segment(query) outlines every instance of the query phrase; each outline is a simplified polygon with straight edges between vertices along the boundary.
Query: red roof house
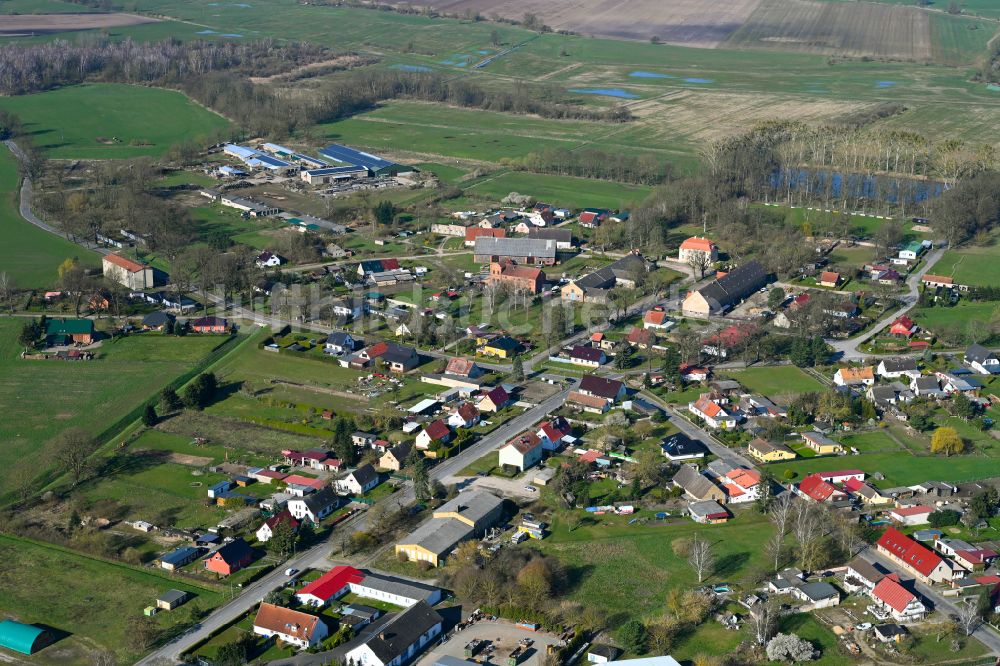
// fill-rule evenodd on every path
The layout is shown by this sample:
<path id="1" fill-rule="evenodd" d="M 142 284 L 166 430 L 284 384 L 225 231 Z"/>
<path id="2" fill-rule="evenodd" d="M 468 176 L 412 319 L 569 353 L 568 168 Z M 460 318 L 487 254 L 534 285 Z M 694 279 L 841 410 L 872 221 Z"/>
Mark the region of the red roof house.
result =
<path id="1" fill-rule="evenodd" d="M 352 583 L 359 584 L 364 580 L 364 574 L 358 569 L 348 566 L 337 566 L 332 569 L 314 581 L 308 584 L 296 593 L 297 600 L 301 603 L 316 606 L 322 606 L 347 593 Z"/>
<path id="2" fill-rule="evenodd" d="M 226 319 L 212 316 L 198 318 L 191 323 L 191 327 L 194 332 L 199 333 L 225 333 L 228 328 L 228 323 Z"/>
<path id="3" fill-rule="evenodd" d="M 908 337 L 911 336 L 917 332 L 917 326 L 908 316 L 902 315 L 893 322 L 890 327 L 890 334 L 895 335 L 899 335 Z"/>
<path id="4" fill-rule="evenodd" d="M 798 484 L 797 491 L 799 495 L 813 501 L 820 502 L 834 501 L 845 498 L 845 494 L 834 486 L 826 481 L 818 474 L 812 474 L 807 476 Z"/>
<path id="5" fill-rule="evenodd" d="M 925 615 L 926 609 L 915 594 L 901 584 L 899 574 L 892 573 L 883 577 L 876 585 L 871 594 L 876 601 L 890 612 L 895 621 L 910 621 L 920 619 Z"/>
<path id="6" fill-rule="evenodd" d="M 925 582 L 929 583 L 951 580 L 952 576 L 952 570 L 946 561 L 932 551 L 894 528 L 889 527 L 876 542 L 877 550 L 899 564 Z"/>

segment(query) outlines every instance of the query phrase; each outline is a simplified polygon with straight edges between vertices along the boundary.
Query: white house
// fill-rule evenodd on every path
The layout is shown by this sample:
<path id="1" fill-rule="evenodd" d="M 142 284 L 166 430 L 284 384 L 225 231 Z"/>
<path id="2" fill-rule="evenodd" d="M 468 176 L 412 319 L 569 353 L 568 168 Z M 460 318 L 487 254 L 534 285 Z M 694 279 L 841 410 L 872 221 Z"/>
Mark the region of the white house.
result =
<path id="1" fill-rule="evenodd" d="M 287 509 L 266 520 L 256 532 L 256 537 L 258 542 L 265 543 L 273 537 L 274 530 L 279 523 L 287 522 L 294 532 L 298 530 L 299 522 L 290 513 Z"/>
<path id="2" fill-rule="evenodd" d="M 889 513 L 889 519 L 906 526 L 911 526 L 929 524 L 929 516 L 934 510 L 932 507 L 924 505 L 916 505 L 918 506 L 902 507 L 894 509 Z"/>
<path id="3" fill-rule="evenodd" d="M 269 638 L 276 637 L 285 643 L 304 649 L 318 645 L 328 636 L 328 629 L 326 625 L 319 617 L 298 611 L 268 603 L 262 602 L 254 621 L 253 629 L 255 634 Z"/>
<path id="4" fill-rule="evenodd" d="M 364 493 L 376 487 L 381 482 L 381 477 L 371 464 L 365 464 L 347 475 L 345 478 L 341 479 L 336 482 L 337 490 L 342 493 L 356 496 Z"/>
<path id="5" fill-rule="evenodd" d="M 917 366 L 917 362 L 916 358 L 904 357 L 903 358 L 887 359 L 882 360 L 877 367 L 876 371 L 879 376 L 883 378 L 895 379 L 902 377 L 906 377 L 910 379 L 915 379 L 921 376 L 921 372 Z"/>
<path id="6" fill-rule="evenodd" d="M 898 574 L 892 573 L 882 578 L 875 586 L 870 594 L 875 603 L 889 613 L 895 622 L 909 622 L 918 621 L 924 618 L 927 612 L 926 607 L 915 594 L 902 585 Z"/>
<path id="7" fill-rule="evenodd" d="M 335 331 L 330 334 L 325 342 L 324 349 L 326 353 L 341 354 L 354 351 L 357 345 L 357 341 L 349 333 L 345 332 Z"/>
<path id="8" fill-rule="evenodd" d="M 706 396 L 703 396 L 697 401 L 689 403 L 688 409 L 690 413 L 700 418 L 709 426 L 716 429 L 728 429 L 735 428 L 737 424 L 736 418 Z"/>
<path id="9" fill-rule="evenodd" d="M 452 411 L 448 418 L 447 425 L 453 428 L 470 428 L 476 425 L 480 419 L 480 414 L 478 409 L 471 403 L 467 402 L 463 402 Z"/>
<path id="10" fill-rule="evenodd" d="M 284 259 L 278 255 L 266 250 L 259 254 L 256 260 L 256 264 L 258 268 L 276 267 L 280 266 L 284 263 Z"/>
<path id="11" fill-rule="evenodd" d="M 963 361 L 979 374 L 987 375 L 1000 374 L 1000 360 L 990 351 L 981 345 L 977 344 L 973 344 L 966 350 Z"/>
<path id="12" fill-rule="evenodd" d="M 499 449 L 499 463 L 501 467 L 506 466 L 514 467 L 521 471 L 528 469 L 539 463 L 542 458 L 543 449 L 541 439 L 533 432 L 526 431 L 508 442 Z"/>
<path id="13" fill-rule="evenodd" d="M 344 646 L 345 651 L 341 662 L 360 666 L 399 666 L 410 661 L 420 652 L 440 635 L 443 622 L 442 617 L 425 602 L 421 601 L 396 615 L 375 631 L 362 631 Z"/>
<path id="14" fill-rule="evenodd" d="M 448 425 L 445 421 L 439 419 L 428 424 L 416 437 L 416 447 L 421 450 L 427 450 L 435 443 L 449 441 L 453 435 Z"/>
<path id="15" fill-rule="evenodd" d="M 874 384 L 875 380 L 874 368 L 870 366 L 860 367 L 861 368 L 847 367 L 838 369 L 833 378 L 834 383 L 838 386 L 860 386 L 858 385 L 870 386 Z"/>
<path id="16" fill-rule="evenodd" d="M 330 515 L 337 507 L 340 501 L 330 486 L 325 486 L 322 490 L 300 497 L 289 499 L 286 506 L 288 512 L 295 518 L 301 521 L 307 520 L 317 524 L 324 518 Z"/>
<path id="17" fill-rule="evenodd" d="M 740 468 L 735 468 L 719 479 L 726 493 L 728 504 L 748 503 L 759 499 L 763 484 L 760 472 L 754 469 Z"/>

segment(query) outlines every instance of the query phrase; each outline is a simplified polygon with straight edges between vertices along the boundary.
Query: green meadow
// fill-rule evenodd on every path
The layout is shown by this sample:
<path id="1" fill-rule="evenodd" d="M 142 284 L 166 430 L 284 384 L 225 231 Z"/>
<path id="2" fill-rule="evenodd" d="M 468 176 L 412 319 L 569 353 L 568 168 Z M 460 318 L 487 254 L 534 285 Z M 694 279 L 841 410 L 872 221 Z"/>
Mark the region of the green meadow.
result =
<path id="1" fill-rule="evenodd" d="M 5 146 L 0 151 L 0 234 L 5 239 L 0 245 L 0 272 L 7 272 L 18 288 L 43 288 L 55 286 L 58 280 L 57 268 L 65 259 L 76 257 L 85 267 L 95 267 L 99 265 L 98 255 L 66 240 L 35 227 L 19 215 L 19 178 L 17 161 Z"/>
<path id="2" fill-rule="evenodd" d="M 146 156 L 161 157 L 174 144 L 187 140 L 205 139 L 228 127 L 228 122 L 220 116 L 198 105 L 179 92 L 156 88 L 119 84 L 87 84 L 40 93 L 0 99 L 0 108 L 18 115 L 22 120 L 25 132 L 52 158 L 75 159 L 119 159 Z"/>

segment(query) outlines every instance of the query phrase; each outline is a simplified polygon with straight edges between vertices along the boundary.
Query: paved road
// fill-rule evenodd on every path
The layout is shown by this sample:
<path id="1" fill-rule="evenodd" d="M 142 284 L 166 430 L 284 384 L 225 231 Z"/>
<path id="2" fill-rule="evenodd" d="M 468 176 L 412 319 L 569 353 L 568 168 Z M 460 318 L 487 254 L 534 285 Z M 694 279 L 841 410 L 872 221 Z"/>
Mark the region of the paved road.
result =
<path id="1" fill-rule="evenodd" d="M 917 592 L 931 601 L 937 610 L 947 614 L 957 613 L 955 598 L 946 598 L 936 589 L 915 580 L 914 585 Z M 994 654 L 1000 654 L 1000 634 L 988 625 L 982 624 L 972 635 Z M 872 548 L 868 548 L 859 555 L 870 563 L 877 563 L 889 571 L 898 571 L 897 565 Z M 903 572 L 904 578 L 912 578 Z"/>
<path id="2" fill-rule="evenodd" d="M 885 316 L 862 335 L 846 340 L 827 340 L 835 353 L 839 353 L 840 360 L 849 361 L 862 359 L 879 355 L 861 352 L 858 347 L 874 337 L 883 329 L 898 317 L 911 309 L 918 302 L 920 282 L 923 277 L 941 257 L 944 252 L 943 241 L 934 241 L 935 248 L 926 256 L 920 269 L 910 275 L 906 282 L 908 289 L 907 293 L 901 297 L 902 305 L 891 313 Z"/>
<path id="3" fill-rule="evenodd" d="M 681 416 L 660 398 L 647 392 L 640 392 L 642 397 L 665 410 L 670 417 L 670 422 L 678 428 L 684 434 L 705 444 L 712 454 L 734 467 L 743 467 L 754 469 L 756 464 L 736 450 L 722 444 L 716 440 L 705 430 L 693 424 L 685 418 Z"/>
<path id="4" fill-rule="evenodd" d="M 238 597 L 214 611 L 193 629 L 161 647 L 138 662 L 142 666 L 179 663 L 181 654 L 195 644 L 207 638 L 214 632 L 237 619 L 261 601 L 269 591 L 282 585 L 287 579 L 283 572 L 290 567 L 299 569 L 328 567 L 331 544 L 327 540 L 297 555 L 272 572 L 242 590 Z M 571 388 L 567 388 L 552 396 L 533 408 L 527 410 L 458 454 L 434 466 L 428 474 L 434 480 L 447 481 L 472 462 L 503 445 L 510 437 L 534 425 L 560 406 Z M 415 500 L 412 484 L 407 483 L 400 491 L 382 501 L 407 506 Z M 360 515 L 335 528 L 334 533 L 339 535 L 346 529 L 353 532 L 366 529 L 366 514 Z"/>

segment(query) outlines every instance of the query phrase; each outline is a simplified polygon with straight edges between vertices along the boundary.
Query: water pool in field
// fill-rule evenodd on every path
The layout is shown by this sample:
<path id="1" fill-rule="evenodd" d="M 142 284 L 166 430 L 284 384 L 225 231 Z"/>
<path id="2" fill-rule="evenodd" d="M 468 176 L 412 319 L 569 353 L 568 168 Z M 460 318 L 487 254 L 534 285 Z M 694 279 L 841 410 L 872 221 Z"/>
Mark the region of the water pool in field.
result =
<path id="1" fill-rule="evenodd" d="M 672 75 L 654 72 L 644 71 L 634 71 L 629 73 L 630 77 L 638 78 L 657 79 L 674 79 L 678 77 Z"/>
<path id="2" fill-rule="evenodd" d="M 690 77 L 682 80 L 687 83 L 700 84 L 711 84 L 715 82 L 713 79 L 702 78 L 696 77 Z"/>
<path id="3" fill-rule="evenodd" d="M 880 88 L 888 88 L 897 85 L 897 81 L 891 81 L 885 80 L 887 81 L 878 81 L 875 83 L 875 87 Z"/>
<path id="4" fill-rule="evenodd" d="M 569 89 L 569 92 L 583 94 L 607 96 L 625 99 L 638 99 L 640 95 L 618 88 L 582 88 L 580 89 Z"/>
<path id="5" fill-rule="evenodd" d="M 396 64 L 389 67 L 391 69 L 408 72 L 424 73 L 433 71 L 432 68 L 420 65 Z"/>

